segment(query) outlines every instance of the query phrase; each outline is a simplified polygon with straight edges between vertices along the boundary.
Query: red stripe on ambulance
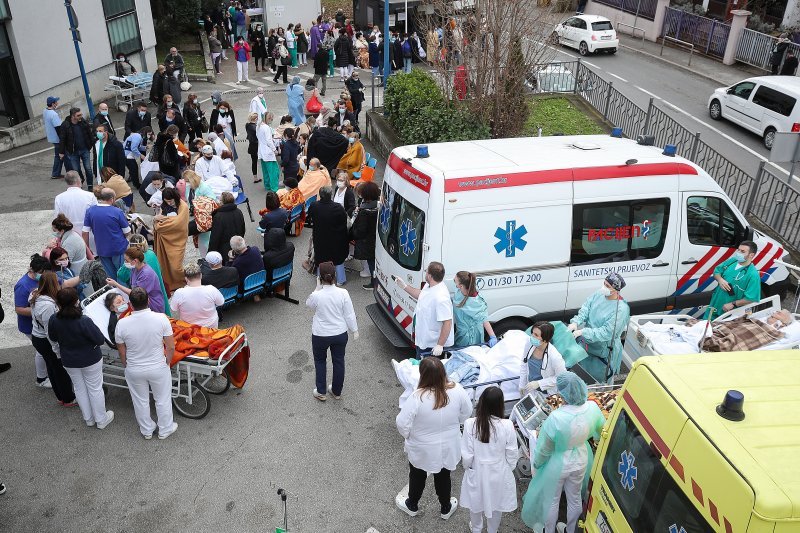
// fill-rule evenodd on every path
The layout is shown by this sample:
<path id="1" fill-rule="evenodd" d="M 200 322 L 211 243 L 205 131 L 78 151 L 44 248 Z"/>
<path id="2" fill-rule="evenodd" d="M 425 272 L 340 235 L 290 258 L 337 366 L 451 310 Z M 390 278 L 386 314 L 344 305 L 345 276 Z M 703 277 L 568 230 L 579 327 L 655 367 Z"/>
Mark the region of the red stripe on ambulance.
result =
<path id="1" fill-rule="evenodd" d="M 693 479 L 691 480 L 692 490 L 694 496 L 700 504 L 704 506 L 703 492 L 699 485 Z"/>
<path id="2" fill-rule="evenodd" d="M 669 464 L 680 478 L 681 480 L 685 482 L 685 478 L 684 469 L 682 463 L 678 460 L 676 456 L 673 455 L 670 459 Z"/>
<path id="3" fill-rule="evenodd" d="M 634 177 L 649 177 L 669 175 L 698 175 L 697 170 L 690 165 L 683 163 L 650 163 L 648 164 L 624 165 L 558 169 L 502 174 L 453 178 L 448 178 L 445 183 L 445 192 L 448 193 L 550 183 L 573 181 L 585 181 Z M 390 164 L 391 168 L 396 169 Z"/>
<path id="4" fill-rule="evenodd" d="M 710 513 L 712 518 L 716 523 L 718 525 L 720 525 L 720 521 L 718 513 L 718 510 L 715 504 L 710 499 L 708 500 Z"/>
<path id="5" fill-rule="evenodd" d="M 389 159 L 389 167 L 393 170 L 402 178 L 413 185 L 427 193 L 430 192 L 432 180 L 429 176 L 417 170 L 394 154 L 392 153 Z"/>
<path id="6" fill-rule="evenodd" d="M 766 246 L 761 250 L 760 250 L 756 256 L 753 261 L 753 264 L 757 264 L 761 262 L 774 245 L 770 242 L 768 242 Z"/>
<path id="7" fill-rule="evenodd" d="M 632 413 L 642 426 L 647 434 L 651 437 L 656 448 L 662 455 L 664 457 L 669 457 L 670 450 L 666 443 L 657 432 L 638 405 L 633 399 L 629 392 L 626 390 L 623 395 L 623 398 L 630 408 Z"/>
<path id="8" fill-rule="evenodd" d="M 715 269 L 718 265 L 726 260 L 732 256 L 737 250 L 733 248 L 727 248 L 719 259 L 712 262 L 708 269 L 701 275 L 698 281 L 701 284 L 712 276 Z"/>
<path id="9" fill-rule="evenodd" d="M 678 282 L 677 287 L 679 288 L 685 283 L 691 279 L 694 274 L 704 266 L 707 262 L 709 260 L 716 255 L 720 248 L 720 247 L 714 245 L 701 259 L 701 260 L 694 264 Z"/>

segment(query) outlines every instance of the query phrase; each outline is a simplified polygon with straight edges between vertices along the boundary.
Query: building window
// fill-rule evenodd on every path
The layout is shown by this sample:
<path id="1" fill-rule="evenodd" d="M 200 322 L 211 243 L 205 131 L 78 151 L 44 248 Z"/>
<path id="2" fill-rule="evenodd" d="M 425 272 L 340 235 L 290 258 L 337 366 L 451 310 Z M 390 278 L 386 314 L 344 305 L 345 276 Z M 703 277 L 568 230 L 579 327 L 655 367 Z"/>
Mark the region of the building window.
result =
<path id="1" fill-rule="evenodd" d="M 113 57 L 120 53 L 129 55 L 142 49 L 140 32 L 135 5 L 135 0 L 103 0 L 103 5 L 112 52 Z"/>

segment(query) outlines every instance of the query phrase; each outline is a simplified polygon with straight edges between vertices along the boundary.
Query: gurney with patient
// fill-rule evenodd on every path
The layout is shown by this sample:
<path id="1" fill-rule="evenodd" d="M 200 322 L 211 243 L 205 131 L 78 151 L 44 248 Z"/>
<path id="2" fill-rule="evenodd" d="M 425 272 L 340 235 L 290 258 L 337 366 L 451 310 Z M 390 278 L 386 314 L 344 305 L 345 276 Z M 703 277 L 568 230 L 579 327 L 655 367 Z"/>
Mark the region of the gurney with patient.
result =
<path id="1" fill-rule="evenodd" d="M 241 389 L 248 378 L 250 353 L 247 337 L 243 328 L 238 325 L 225 329 L 206 328 L 170 318 L 175 344 L 175 353 L 170 364 L 172 375 L 172 402 L 176 410 L 183 416 L 196 419 L 203 418 L 210 410 L 210 394 L 222 394 L 228 390 L 231 384 Z M 123 367 L 117 352 L 113 333 L 116 322 L 130 312 L 128 297 L 122 291 L 106 285 L 81 302 L 84 314 L 89 317 L 105 336 L 106 344 L 102 346 L 104 386 L 128 389 Z"/>

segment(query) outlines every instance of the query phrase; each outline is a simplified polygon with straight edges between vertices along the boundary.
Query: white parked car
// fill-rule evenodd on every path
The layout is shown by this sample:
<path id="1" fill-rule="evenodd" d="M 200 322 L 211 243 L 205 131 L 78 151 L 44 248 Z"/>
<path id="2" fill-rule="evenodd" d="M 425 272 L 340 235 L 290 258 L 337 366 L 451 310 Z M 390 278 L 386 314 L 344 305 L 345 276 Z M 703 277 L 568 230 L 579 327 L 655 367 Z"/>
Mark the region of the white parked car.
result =
<path id="1" fill-rule="evenodd" d="M 569 18 L 556 26 L 551 37 L 553 43 L 567 46 L 577 49 L 581 55 L 585 56 L 600 51 L 605 51 L 611 54 L 616 53 L 619 42 L 616 33 L 610 20 L 604 17 L 593 15 L 577 15 Z"/>
<path id="2" fill-rule="evenodd" d="M 796 105 L 800 97 L 800 78 L 792 76 L 761 76 L 746 79 L 731 86 L 716 89 L 709 99 L 708 103 L 709 113 L 712 119 L 717 120 L 724 118 L 762 136 L 764 146 L 771 150 L 777 132 L 800 132 L 800 106 Z"/>

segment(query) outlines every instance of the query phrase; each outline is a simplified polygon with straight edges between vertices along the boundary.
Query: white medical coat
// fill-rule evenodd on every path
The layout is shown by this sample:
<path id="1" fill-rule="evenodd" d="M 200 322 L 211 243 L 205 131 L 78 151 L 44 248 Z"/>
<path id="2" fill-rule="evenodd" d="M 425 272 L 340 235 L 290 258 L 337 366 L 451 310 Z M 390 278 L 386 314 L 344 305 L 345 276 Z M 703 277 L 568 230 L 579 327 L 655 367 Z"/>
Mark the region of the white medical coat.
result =
<path id="1" fill-rule="evenodd" d="M 464 471 L 459 504 L 475 513 L 483 513 L 489 518 L 496 512 L 511 512 L 517 508 L 517 496 L 516 483 L 513 472 L 519 457 L 519 452 L 513 423 L 507 419 L 492 418 L 494 429 L 488 443 L 480 442 L 474 432 L 475 418 L 468 419 L 464 424 L 464 431 L 461 444 L 462 464 Z"/>
<path id="2" fill-rule="evenodd" d="M 557 376 L 567 370 L 562 356 L 552 343 L 550 343 L 544 358 L 541 372 L 542 378 L 539 382 L 539 386 L 540 390 L 548 395 L 556 394 L 558 391 L 556 383 Z M 528 374 L 528 364 L 525 360 L 525 356 L 529 354 L 533 358 L 530 341 L 528 341 L 523 352 L 523 359 L 520 366 L 520 376 L 519 387 L 521 391 L 531 380 Z"/>

